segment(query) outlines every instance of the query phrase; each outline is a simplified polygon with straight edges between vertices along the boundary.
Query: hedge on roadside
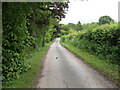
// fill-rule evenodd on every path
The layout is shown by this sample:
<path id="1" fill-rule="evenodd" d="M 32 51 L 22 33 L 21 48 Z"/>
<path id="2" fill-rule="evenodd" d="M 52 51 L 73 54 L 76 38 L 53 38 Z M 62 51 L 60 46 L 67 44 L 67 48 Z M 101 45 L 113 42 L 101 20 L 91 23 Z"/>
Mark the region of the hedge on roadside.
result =
<path id="1" fill-rule="evenodd" d="M 119 53 L 120 49 L 119 47 L 120 45 L 120 28 L 118 27 L 118 23 L 113 23 L 115 24 L 109 24 L 101 25 L 96 27 L 91 30 L 89 30 L 83 33 L 84 32 L 78 32 L 70 34 L 66 36 L 64 36 L 62 37 L 62 41 L 68 42 L 73 45 L 79 48 L 87 51 L 91 53 L 91 54 L 95 54 L 101 58 L 109 60 L 110 62 L 116 64 L 120 64 L 119 62 L 120 58 L 120 51 Z"/>

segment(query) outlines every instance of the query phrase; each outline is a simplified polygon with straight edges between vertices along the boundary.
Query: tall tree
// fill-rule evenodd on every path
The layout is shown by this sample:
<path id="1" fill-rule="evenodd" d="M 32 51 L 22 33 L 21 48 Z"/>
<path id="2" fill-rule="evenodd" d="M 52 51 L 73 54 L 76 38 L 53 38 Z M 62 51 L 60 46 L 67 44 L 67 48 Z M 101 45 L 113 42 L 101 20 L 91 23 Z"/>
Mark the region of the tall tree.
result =
<path id="1" fill-rule="evenodd" d="M 23 72 L 28 70 L 30 66 L 29 61 L 26 61 L 28 56 L 29 56 L 29 53 L 35 49 L 39 48 L 45 45 L 45 43 L 50 41 L 53 35 L 53 32 L 56 30 L 53 28 L 55 24 L 55 22 L 62 20 L 60 19 L 65 17 L 65 13 L 68 7 L 68 6 L 67 2 L 19 2 L 21 3 L 14 2 L 10 2 L 4 3 L 6 2 L 2 3 L 2 10 L 3 18 L 2 16 L 3 28 L 2 47 L 2 68 L 3 72 L 2 73 L 3 81 L 7 81 L 19 77 L 19 74 L 23 73 Z"/>
<path id="2" fill-rule="evenodd" d="M 78 31 L 82 30 L 82 26 L 80 21 L 79 20 L 76 26 L 76 30 Z"/>
<path id="3" fill-rule="evenodd" d="M 109 16 L 101 16 L 99 19 L 99 24 L 106 24 L 106 23 L 110 24 L 110 22 L 114 22 L 114 20 Z"/>

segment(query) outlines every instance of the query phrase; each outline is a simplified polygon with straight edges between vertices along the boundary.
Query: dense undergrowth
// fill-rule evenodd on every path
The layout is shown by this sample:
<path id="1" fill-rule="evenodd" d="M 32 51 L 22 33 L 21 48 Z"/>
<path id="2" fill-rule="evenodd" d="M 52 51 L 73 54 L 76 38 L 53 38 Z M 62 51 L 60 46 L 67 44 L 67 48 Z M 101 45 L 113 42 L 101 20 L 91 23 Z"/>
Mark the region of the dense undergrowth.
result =
<path id="1" fill-rule="evenodd" d="M 41 71 L 42 70 L 44 57 L 47 52 L 49 48 L 51 43 L 47 43 L 46 45 L 39 50 L 33 50 L 33 52 L 31 52 L 31 58 L 28 58 L 27 60 L 29 63 L 30 67 L 31 68 L 22 74 L 18 76 L 20 77 L 11 81 L 8 81 L 4 83 L 4 81 L 2 87 L 5 88 L 31 88 L 35 87 L 36 82 L 36 78 L 38 78 L 37 73 L 38 75 Z"/>
<path id="2" fill-rule="evenodd" d="M 2 22 L 3 26 L 2 41 L 2 79 L 3 83 L 14 80 L 12 79 L 20 78 L 20 75 L 26 72 L 31 68 L 33 68 L 30 63 L 31 53 L 35 50 L 41 50 L 45 45 L 45 43 L 48 43 L 52 41 L 56 36 L 56 30 L 54 27 L 54 26 L 59 24 L 58 23 L 61 19 L 62 18 L 66 16 L 64 15 L 68 7 L 68 6 L 67 2 L 53 2 L 55 3 L 47 2 L 5 2 L 3 3 L 2 4 Z M 59 7 L 61 10 L 63 11 L 59 11 Z"/>
<path id="3" fill-rule="evenodd" d="M 99 58 L 108 60 L 109 61 L 112 63 L 117 65 L 120 64 L 119 59 L 120 61 L 120 51 L 119 53 L 120 49 L 120 28 L 118 28 L 118 24 L 116 23 L 114 24 L 108 24 L 97 26 L 93 28 L 86 30 L 81 31 L 73 33 L 71 33 L 68 35 L 62 37 L 62 41 L 64 42 L 68 42 L 73 45 L 79 48 L 89 52 L 92 54 L 94 54 L 98 56 Z"/>
<path id="4" fill-rule="evenodd" d="M 119 79 L 119 74 L 120 56 L 120 28 L 118 27 L 118 23 L 113 23 L 109 24 L 105 24 L 103 25 L 92 24 L 89 26 L 87 25 L 83 30 L 76 32 L 71 33 L 67 35 L 62 36 L 61 41 L 62 45 L 69 49 L 71 51 L 75 54 L 83 59 L 83 60 L 94 68 L 101 72 L 104 75 L 109 78 L 109 79 L 114 81 L 118 86 L 120 85 L 119 83 L 120 77 Z"/>

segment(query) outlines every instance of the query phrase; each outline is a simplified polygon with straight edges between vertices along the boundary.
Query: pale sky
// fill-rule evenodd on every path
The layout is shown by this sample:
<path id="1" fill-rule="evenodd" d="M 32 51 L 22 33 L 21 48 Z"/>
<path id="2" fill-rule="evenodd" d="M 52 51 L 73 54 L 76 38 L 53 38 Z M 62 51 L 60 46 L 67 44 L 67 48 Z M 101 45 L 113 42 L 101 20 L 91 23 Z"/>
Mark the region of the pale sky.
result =
<path id="1" fill-rule="evenodd" d="M 118 3 L 120 0 L 70 0 L 68 11 L 65 18 L 61 19 L 63 20 L 59 22 L 65 24 L 70 23 L 74 23 L 76 24 L 79 20 L 83 25 L 83 23 L 98 22 L 99 18 L 102 16 L 107 15 L 109 16 L 116 21 L 118 21 Z"/>

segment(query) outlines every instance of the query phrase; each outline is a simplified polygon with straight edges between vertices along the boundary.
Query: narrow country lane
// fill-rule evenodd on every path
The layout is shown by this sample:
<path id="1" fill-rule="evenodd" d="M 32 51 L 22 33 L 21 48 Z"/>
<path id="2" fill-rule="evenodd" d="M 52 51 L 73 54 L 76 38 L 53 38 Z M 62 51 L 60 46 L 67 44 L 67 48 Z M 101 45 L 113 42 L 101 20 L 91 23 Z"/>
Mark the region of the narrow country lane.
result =
<path id="1" fill-rule="evenodd" d="M 55 42 L 50 46 L 50 48 L 47 53 L 42 74 L 43 77 L 39 78 L 37 86 L 37 88 L 112 88 L 117 87 L 114 84 L 107 80 L 101 75 L 96 71 L 91 68 L 87 65 L 80 59 L 79 59 L 69 51 L 62 46 L 61 46 L 60 42 L 60 38 L 57 38 Z"/>

